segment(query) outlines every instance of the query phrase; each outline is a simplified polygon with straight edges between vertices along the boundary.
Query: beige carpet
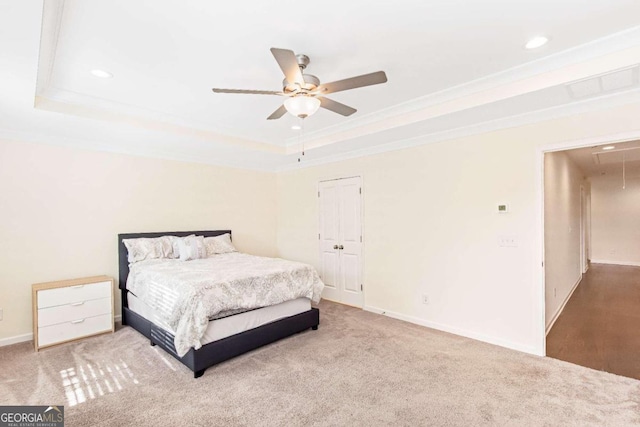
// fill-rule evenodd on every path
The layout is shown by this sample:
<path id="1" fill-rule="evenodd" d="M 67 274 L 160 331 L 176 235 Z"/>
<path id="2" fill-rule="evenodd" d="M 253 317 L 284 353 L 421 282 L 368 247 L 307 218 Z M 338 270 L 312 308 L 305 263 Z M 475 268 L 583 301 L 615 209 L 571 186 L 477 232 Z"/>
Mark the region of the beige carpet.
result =
<path id="1" fill-rule="evenodd" d="M 321 326 L 318 331 L 307 331 L 209 369 L 202 378 L 193 379 L 191 372 L 130 328 L 121 328 L 113 335 L 105 335 L 35 353 L 29 343 L 0 348 L 0 404 L 65 404 L 66 426 L 188 426 L 192 425 L 347 426 L 473 426 L 492 425 L 515 426 L 619 426 L 640 425 L 640 381 L 588 369 L 552 359 L 535 357 L 421 327 L 337 304 L 321 302 Z"/>

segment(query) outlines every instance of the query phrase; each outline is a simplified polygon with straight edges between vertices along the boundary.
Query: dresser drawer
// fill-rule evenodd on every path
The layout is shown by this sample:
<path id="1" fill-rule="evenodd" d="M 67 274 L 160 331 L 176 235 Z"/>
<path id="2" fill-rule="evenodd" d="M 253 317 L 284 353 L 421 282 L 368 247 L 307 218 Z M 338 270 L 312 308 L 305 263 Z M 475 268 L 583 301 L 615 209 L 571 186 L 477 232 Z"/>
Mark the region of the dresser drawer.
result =
<path id="1" fill-rule="evenodd" d="M 112 302 L 111 297 L 103 298 L 85 301 L 79 301 L 74 303 L 44 308 L 38 310 L 38 326 L 41 327 L 77 320 L 104 314 L 110 314 L 112 311 Z"/>
<path id="2" fill-rule="evenodd" d="M 102 333 L 114 331 L 113 314 L 113 278 L 104 275 L 34 284 L 32 284 L 34 347 L 37 352 L 41 348 Z"/>
<path id="3" fill-rule="evenodd" d="M 92 335 L 103 332 L 111 332 L 113 327 L 113 318 L 111 314 L 102 314 L 104 315 L 95 316 L 38 328 L 38 346 L 41 347 L 62 342 L 76 339 L 82 337 Z"/>
<path id="4" fill-rule="evenodd" d="M 50 307 L 103 298 L 111 298 L 112 286 L 111 281 L 104 281 L 104 282 L 85 284 L 37 291 L 37 305 L 38 309 Z"/>

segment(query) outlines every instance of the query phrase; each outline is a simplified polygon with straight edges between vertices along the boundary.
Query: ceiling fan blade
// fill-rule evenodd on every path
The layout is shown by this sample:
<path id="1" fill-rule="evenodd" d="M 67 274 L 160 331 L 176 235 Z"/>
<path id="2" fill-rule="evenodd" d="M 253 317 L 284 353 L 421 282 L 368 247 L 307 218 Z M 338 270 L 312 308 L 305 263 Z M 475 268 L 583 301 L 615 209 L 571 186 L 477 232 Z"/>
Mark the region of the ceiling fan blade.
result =
<path id="1" fill-rule="evenodd" d="M 272 120 L 281 118 L 287 111 L 284 105 L 282 105 L 268 117 L 267 120 Z"/>
<path id="2" fill-rule="evenodd" d="M 317 98 L 321 101 L 321 107 L 342 115 L 345 116 L 349 116 L 356 112 L 357 110 L 344 104 L 334 101 L 328 98 L 322 97 Z"/>
<path id="3" fill-rule="evenodd" d="M 304 85 L 304 80 L 295 55 L 293 51 L 285 49 L 271 48 L 271 52 L 285 75 L 287 81 L 291 84 L 296 83 L 300 85 Z"/>
<path id="4" fill-rule="evenodd" d="M 387 78 L 384 70 L 372 73 L 363 75 L 333 82 L 323 84 L 319 87 L 318 92 L 321 95 L 362 87 L 379 84 L 387 82 Z"/>
<path id="5" fill-rule="evenodd" d="M 221 93 L 244 94 L 250 94 L 271 95 L 284 95 L 284 93 L 276 91 L 254 90 L 229 89 L 212 88 L 213 93 Z"/>

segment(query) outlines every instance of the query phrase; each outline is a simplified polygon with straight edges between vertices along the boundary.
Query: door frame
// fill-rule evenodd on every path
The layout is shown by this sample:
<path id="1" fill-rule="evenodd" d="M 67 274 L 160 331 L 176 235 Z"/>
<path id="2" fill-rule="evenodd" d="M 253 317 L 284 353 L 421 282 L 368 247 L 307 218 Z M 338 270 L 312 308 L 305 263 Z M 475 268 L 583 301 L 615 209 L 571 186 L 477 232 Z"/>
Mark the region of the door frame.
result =
<path id="1" fill-rule="evenodd" d="M 581 275 L 582 274 L 586 273 L 586 260 L 587 256 L 586 247 L 586 191 L 583 183 L 580 186 L 580 264 Z"/>
<path id="2" fill-rule="evenodd" d="M 581 270 L 582 274 L 586 274 L 589 268 L 590 248 L 590 235 L 591 231 L 590 216 L 590 202 L 591 194 L 590 187 L 588 192 L 583 183 L 581 185 L 581 258 Z"/>
<path id="3" fill-rule="evenodd" d="M 321 182 L 323 182 L 355 178 L 359 178 L 362 190 L 360 194 L 360 224 L 362 240 L 360 263 L 359 269 L 363 288 L 362 289 L 362 306 L 359 308 L 363 309 L 366 305 L 366 292 L 364 272 L 365 272 L 365 244 L 366 240 L 365 233 L 365 215 L 364 196 L 365 192 L 364 177 L 363 173 L 357 173 L 353 174 L 332 175 L 318 178 L 316 186 L 316 191 L 319 196 Z M 319 235 L 321 228 L 321 214 L 318 197 L 317 200 L 318 221 L 317 226 Z M 318 254 L 320 257 L 320 249 L 318 245 Z"/>
<path id="4" fill-rule="evenodd" d="M 564 141 L 551 144 L 543 145 L 536 147 L 536 189 L 538 202 L 537 217 L 537 243 L 539 256 L 535 257 L 534 262 L 538 271 L 540 271 L 537 298 L 539 310 L 535 315 L 534 324 L 538 326 L 536 328 L 539 344 L 536 353 L 541 356 L 546 356 L 546 330 L 545 313 L 546 309 L 545 298 L 546 285 L 544 264 L 545 258 L 545 252 L 544 201 L 544 155 L 548 153 L 592 146 L 627 142 L 640 139 L 640 130 L 631 132 L 610 134 L 596 137 Z"/>

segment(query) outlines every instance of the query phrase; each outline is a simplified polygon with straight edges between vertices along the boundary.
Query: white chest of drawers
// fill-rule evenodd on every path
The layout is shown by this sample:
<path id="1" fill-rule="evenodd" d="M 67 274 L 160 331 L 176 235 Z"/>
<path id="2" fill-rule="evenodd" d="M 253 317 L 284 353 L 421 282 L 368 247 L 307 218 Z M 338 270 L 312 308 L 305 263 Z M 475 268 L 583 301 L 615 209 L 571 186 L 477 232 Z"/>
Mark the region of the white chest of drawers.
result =
<path id="1" fill-rule="evenodd" d="M 34 347 L 36 351 L 42 348 L 99 334 L 114 331 L 114 310 L 113 291 L 114 279 L 105 275 L 85 278 L 36 284 L 32 285 Z"/>

